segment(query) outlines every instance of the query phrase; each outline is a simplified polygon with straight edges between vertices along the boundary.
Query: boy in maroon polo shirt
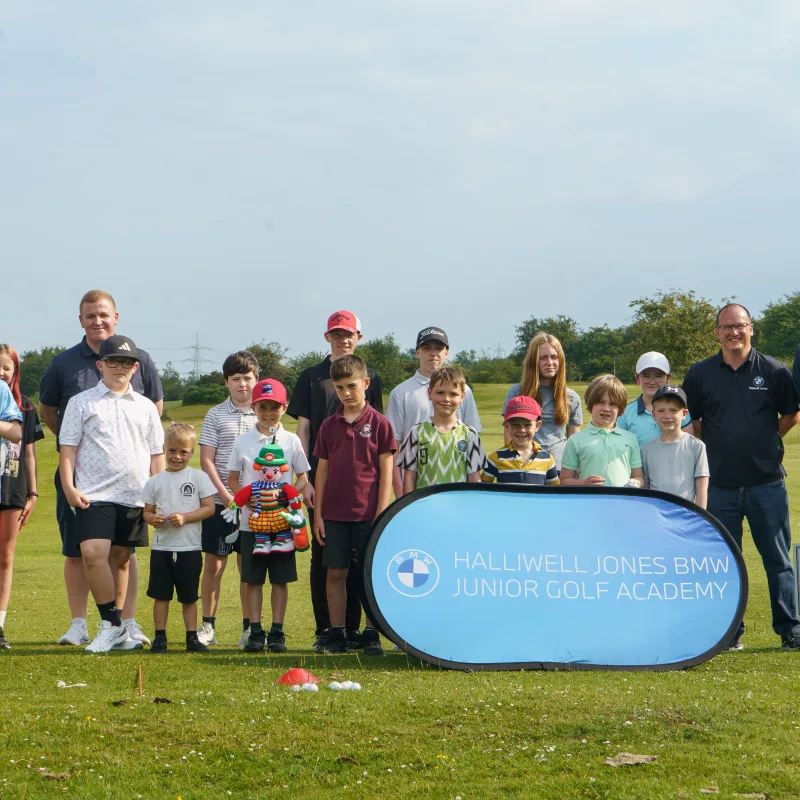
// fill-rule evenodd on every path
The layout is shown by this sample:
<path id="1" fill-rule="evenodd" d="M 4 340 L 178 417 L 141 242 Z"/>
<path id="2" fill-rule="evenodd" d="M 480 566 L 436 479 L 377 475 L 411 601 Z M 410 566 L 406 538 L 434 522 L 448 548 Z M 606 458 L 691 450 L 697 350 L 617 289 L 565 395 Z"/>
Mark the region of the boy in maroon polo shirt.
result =
<path id="1" fill-rule="evenodd" d="M 346 582 L 353 552 L 358 563 L 362 564 L 372 521 L 390 504 L 393 458 L 396 446 L 391 425 L 386 417 L 366 402 L 365 393 L 370 381 L 365 362 L 357 356 L 344 355 L 331 363 L 330 376 L 341 404 L 333 416 L 324 420 L 317 436 L 314 454 L 318 459 L 316 478 L 316 511 L 314 521 L 314 537 L 323 548 L 323 565 L 328 568 L 326 588 L 331 624 L 324 637 L 323 650 L 328 653 L 347 652 L 345 614 L 347 595 Z M 383 655 L 379 635 L 367 618 L 363 636 L 365 655 Z"/>

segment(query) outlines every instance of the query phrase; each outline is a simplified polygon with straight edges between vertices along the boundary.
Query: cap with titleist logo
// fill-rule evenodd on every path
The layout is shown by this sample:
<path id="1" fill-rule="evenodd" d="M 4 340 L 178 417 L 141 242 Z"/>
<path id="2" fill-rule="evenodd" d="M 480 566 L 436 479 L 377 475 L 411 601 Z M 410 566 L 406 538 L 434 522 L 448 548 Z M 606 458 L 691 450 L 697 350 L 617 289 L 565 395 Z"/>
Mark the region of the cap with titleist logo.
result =
<path id="1" fill-rule="evenodd" d="M 121 335 L 112 335 L 105 339 L 101 344 L 99 350 L 99 356 L 100 360 L 112 357 L 125 358 L 133 359 L 139 362 L 141 361 L 135 344 L 132 339 Z"/>
<path id="2" fill-rule="evenodd" d="M 361 333 L 361 323 L 358 317 L 351 312 L 344 310 L 333 312 L 328 319 L 326 334 L 334 330 L 344 330 L 350 333 Z"/>
<path id="3" fill-rule="evenodd" d="M 271 378 L 266 378 L 256 384 L 253 390 L 251 403 L 254 404 L 261 400 L 269 400 L 274 401 L 284 406 L 288 405 L 287 393 L 283 383 Z"/>
<path id="4" fill-rule="evenodd" d="M 655 393 L 653 397 L 653 402 L 660 398 L 669 397 L 677 399 L 682 403 L 684 407 L 688 407 L 688 404 L 686 395 L 682 388 L 672 385 L 666 385 L 659 388 Z"/>
<path id="5" fill-rule="evenodd" d="M 437 327 L 429 327 L 420 331 L 417 336 L 416 344 L 416 348 L 429 341 L 437 341 L 442 342 L 445 346 L 449 348 L 449 341 L 446 333 L 441 329 Z"/>
<path id="6" fill-rule="evenodd" d="M 506 422 L 513 418 L 522 418 L 534 421 L 540 419 L 542 415 L 541 407 L 535 399 L 525 395 L 514 398 L 508 402 L 504 415 L 504 421 Z"/>

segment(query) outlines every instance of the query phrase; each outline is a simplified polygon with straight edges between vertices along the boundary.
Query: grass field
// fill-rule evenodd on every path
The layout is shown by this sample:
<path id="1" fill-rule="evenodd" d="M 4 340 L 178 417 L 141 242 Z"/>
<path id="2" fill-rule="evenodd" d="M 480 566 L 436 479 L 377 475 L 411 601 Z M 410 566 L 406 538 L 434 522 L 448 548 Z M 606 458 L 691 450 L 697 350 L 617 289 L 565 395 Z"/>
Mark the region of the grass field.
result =
<path id="1" fill-rule="evenodd" d="M 690 671 L 665 673 L 459 673 L 430 669 L 397 652 L 372 660 L 352 654 L 323 657 L 312 654 L 313 624 L 306 580 L 308 553 L 299 556 L 301 580 L 291 588 L 286 628 L 290 652 L 279 657 L 246 654 L 232 647 L 240 632 L 236 570 L 226 573 L 218 619 L 219 646 L 207 655 L 188 655 L 178 649 L 183 638 L 178 607 L 173 607 L 168 634 L 177 651 L 158 658 L 144 651 L 95 656 L 53 644 L 69 623 L 54 510 L 52 476 L 57 459 L 51 435 L 39 445 L 41 498 L 31 523 L 20 537 L 6 631 L 14 649 L 0 654 L 0 797 L 184 798 L 272 797 L 425 798 L 648 798 L 717 796 L 786 798 L 800 796 L 800 716 L 797 712 L 800 653 L 781 652 L 771 630 L 764 574 L 751 543 L 745 545 L 751 587 L 745 652 L 722 655 Z M 361 682 L 362 692 L 293 693 L 273 683 L 287 668 L 302 664 L 325 682 L 341 676 Z M 480 385 L 474 390 L 484 423 L 486 449 L 495 449 L 501 442 L 500 410 L 505 387 Z M 800 434 L 788 437 L 787 460 L 794 521 L 800 521 Z M 152 604 L 146 596 L 147 550 L 142 554 L 138 620 L 152 633 Z M 613 769 L 603 761 L 621 751 L 658 756 L 654 763 Z M 205 408 L 168 408 L 172 419 L 201 423 Z M 136 677 L 138 663 L 144 666 L 144 696 L 139 698 Z M 89 684 L 86 688 L 57 689 L 58 681 Z"/>

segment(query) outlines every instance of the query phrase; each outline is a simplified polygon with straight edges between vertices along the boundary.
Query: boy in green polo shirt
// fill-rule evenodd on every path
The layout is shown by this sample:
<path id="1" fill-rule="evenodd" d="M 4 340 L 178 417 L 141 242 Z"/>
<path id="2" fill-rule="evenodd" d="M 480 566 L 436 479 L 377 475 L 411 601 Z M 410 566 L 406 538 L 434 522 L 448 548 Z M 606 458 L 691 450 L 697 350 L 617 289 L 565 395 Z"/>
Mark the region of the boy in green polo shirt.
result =
<path id="1" fill-rule="evenodd" d="M 583 430 L 569 438 L 564 453 L 560 477 L 561 485 L 605 486 L 618 487 L 628 486 L 637 487 L 641 486 L 643 476 L 641 455 L 638 441 L 635 435 L 616 426 L 617 417 L 623 412 L 627 404 L 627 395 L 624 385 L 615 376 L 606 374 L 597 377 L 589 385 L 585 394 L 585 402 L 591 414 L 591 423 Z"/>
<path id="2" fill-rule="evenodd" d="M 445 366 L 432 373 L 427 393 L 433 406 L 433 417 L 414 426 L 403 443 L 395 465 L 405 472 L 403 482 L 404 495 L 417 488 L 444 483 L 467 482 L 479 482 L 481 470 L 486 460 L 477 430 L 458 419 L 457 411 L 465 395 L 466 382 L 463 372 L 456 366 Z"/>

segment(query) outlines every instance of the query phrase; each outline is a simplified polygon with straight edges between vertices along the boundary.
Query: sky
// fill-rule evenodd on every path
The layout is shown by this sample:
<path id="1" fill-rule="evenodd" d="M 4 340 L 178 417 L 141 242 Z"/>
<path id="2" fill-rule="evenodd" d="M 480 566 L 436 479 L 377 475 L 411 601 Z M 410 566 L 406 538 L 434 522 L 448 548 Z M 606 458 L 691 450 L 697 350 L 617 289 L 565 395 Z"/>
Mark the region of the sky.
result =
<path id="1" fill-rule="evenodd" d="M 52 2 L 6 4 L 0 14 L 0 268 L 3 302 L 1 338 L 20 350 L 78 342 L 77 303 L 87 289 L 103 288 L 115 295 L 120 316 L 118 328 L 156 358 L 188 372 L 189 345 L 200 341 L 208 370 L 251 341 L 279 341 L 292 355 L 323 347 L 327 315 L 341 307 L 359 314 L 366 339 L 393 333 L 403 347 L 412 347 L 417 330 L 435 324 L 449 332 L 451 350 L 513 348 L 516 326 L 530 316 L 569 315 L 585 327 L 628 322 L 630 301 L 662 290 L 691 289 L 715 302 L 733 295 L 755 312 L 799 287 L 797 221 L 800 181 L 800 4 L 786 0 L 675 0 L 665 3 L 642 0 L 386 0 L 382 2 L 190 2 L 117 4 L 88 0 L 77 5 Z"/>

